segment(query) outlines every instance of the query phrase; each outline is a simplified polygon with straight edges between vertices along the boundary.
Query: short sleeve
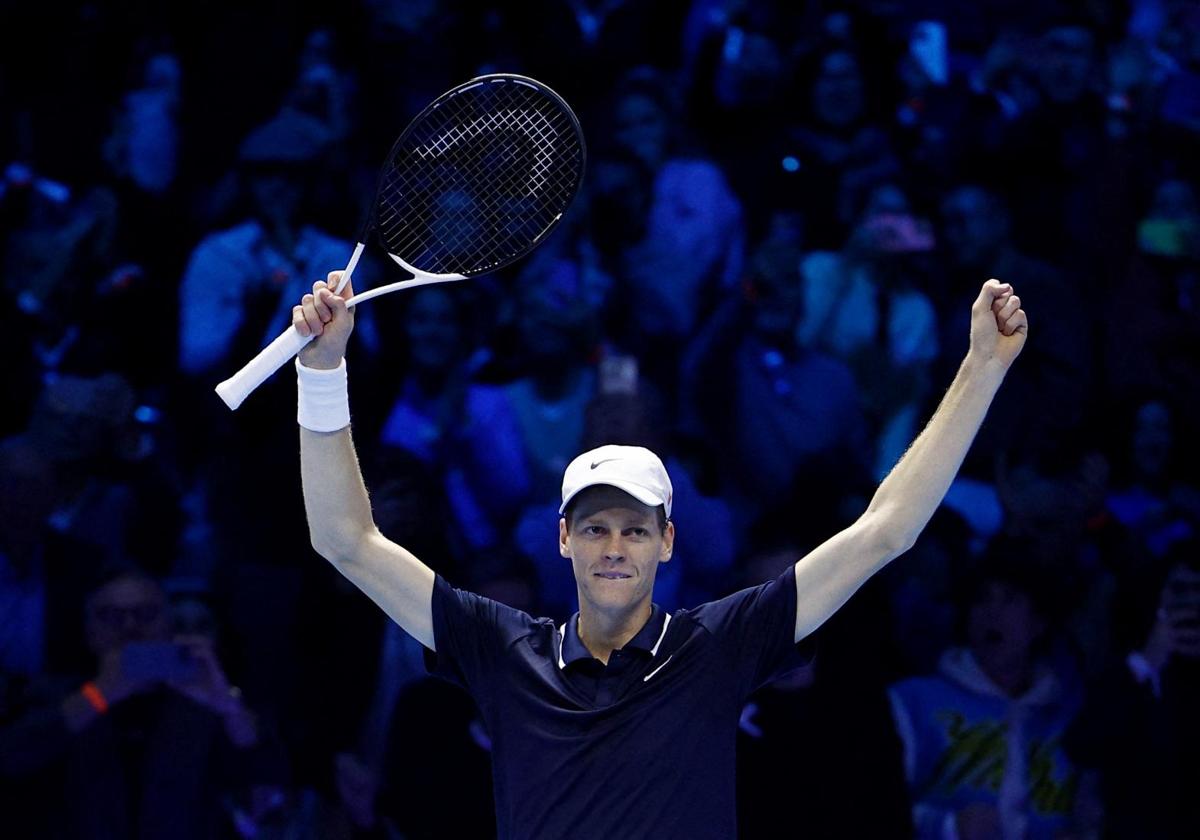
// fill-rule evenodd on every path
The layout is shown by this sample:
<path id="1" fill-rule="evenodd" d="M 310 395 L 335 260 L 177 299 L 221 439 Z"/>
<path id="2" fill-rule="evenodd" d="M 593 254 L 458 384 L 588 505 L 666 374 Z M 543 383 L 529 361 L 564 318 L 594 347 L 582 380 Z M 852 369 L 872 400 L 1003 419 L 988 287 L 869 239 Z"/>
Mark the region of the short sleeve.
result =
<path id="1" fill-rule="evenodd" d="M 807 638 L 798 644 L 794 642 L 797 601 L 795 572 L 793 564 L 777 578 L 755 587 L 748 588 L 689 611 L 693 618 L 718 640 L 736 674 L 741 696 L 746 697 L 758 688 L 786 673 L 811 662 L 814 654 L 814 644 Z"/>
<path id="2" fill-rule="evenodd" d="M 515 640 L 532 632 L 537 623 L 528 614 L 482 596 L 452 587 L 441 575 L 436 575 L 431 605 L 436 652 L 425 650 L 425 664 L 427 672 L 466 688 L 482 705 L 495 681 L 495 672 L 506 660 L 505 652 Z"/>

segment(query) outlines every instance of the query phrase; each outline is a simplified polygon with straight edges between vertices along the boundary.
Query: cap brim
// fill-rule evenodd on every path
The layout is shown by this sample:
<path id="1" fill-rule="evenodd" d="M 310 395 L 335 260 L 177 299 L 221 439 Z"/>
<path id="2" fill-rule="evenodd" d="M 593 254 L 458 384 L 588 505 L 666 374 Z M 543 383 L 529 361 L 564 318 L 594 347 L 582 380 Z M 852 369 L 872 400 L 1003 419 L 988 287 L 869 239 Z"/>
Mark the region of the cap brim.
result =
<path id="1" fill-rule="evenodd" d="M 600 486 L 610 486 L 625 492 L 641 503 L 651 507 L 665 506 L 665 500 L 661 499 L 649 489 L 634 483 L 617 480 L 599 480 L 579 487 L 564 499 L 559 509 L 559 514 L 562 515 L 569 504 L 579 493 L 591 487 Z"/>

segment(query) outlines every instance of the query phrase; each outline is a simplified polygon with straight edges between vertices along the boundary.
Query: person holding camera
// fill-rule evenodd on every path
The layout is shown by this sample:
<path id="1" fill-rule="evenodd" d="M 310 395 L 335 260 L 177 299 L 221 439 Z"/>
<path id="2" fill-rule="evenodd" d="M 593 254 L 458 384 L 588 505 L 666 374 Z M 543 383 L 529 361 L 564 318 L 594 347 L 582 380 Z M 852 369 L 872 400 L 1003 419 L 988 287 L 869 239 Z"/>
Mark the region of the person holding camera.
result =
<path id="1" fill-rule="evenodd" d="M 222 823 L 222 802 L 226 795 L 249 783 L 277 777 L 269 747 L 263 741 L 256 718 L 242 702 L 238 691 L 229 685 L 208 636 L 172 636 L 168 602 L 159 584 L 136 569 L 116 571 L 91 591 L 85 602 L 85 641 L 98 666 L 95 677 L 82 683 L 67 676 L 30 683 L 10 720 L 0 723 L 0 785 L 18 830 L 13 836 L 101 836 L 151 838 L 202 838 L 218 836 Z"/>

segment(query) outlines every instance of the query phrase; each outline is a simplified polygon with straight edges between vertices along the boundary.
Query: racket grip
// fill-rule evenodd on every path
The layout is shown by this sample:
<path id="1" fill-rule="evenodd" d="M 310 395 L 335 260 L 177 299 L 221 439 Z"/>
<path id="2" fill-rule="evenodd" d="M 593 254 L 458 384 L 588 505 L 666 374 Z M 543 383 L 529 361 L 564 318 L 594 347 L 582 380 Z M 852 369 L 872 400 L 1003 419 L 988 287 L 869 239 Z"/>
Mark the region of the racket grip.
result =
<path id="1" fill-rule="evenodd" d="M 249 394 L 281 367 L 298 354 L 301 349 L 311 341 L 311 336 L 304 336 L 293 326 L 287 329 L 234 375 L 216 386 L 215 391 L 231 410 L 236 410 Z"/>

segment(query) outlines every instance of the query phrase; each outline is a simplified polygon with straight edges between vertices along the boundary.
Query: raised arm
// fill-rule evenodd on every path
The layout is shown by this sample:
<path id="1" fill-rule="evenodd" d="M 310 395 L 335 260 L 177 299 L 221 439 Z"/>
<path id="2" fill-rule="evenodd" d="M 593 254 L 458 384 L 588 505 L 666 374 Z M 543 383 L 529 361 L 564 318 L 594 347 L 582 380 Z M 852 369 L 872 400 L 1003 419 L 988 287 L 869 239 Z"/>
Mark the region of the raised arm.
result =
<path id="1" fill-rule="evenodd" d="M 1012 287 L 991 279 L 984 284 L 972 308 L 970 346 L 956 376 L 929 423 L 877 489 L 865 513 L 856 522 L 813 550 L 795 565 L 798 602 L 795 635 L 797 641 L 815 630 L 834 612 L 875 572 L 911 547 L 940 504 L 962 462 L 1011 363 L 1021 351 L 1027 335 L 1027 317 Z"/>
<path id="2" fill-rule="evenodd" d="M 435 573 L 407 550 L 385 538 L 376 527 L 348 426 L 335 431 L 319 432 L 300 427 L 301 470 L 304 498 L 312 546 L 405 630 L 431 650 L 435 649 L 431 607 Z M 300 364 L 314 371 L 334 371 L 341 366 L 347 341 L 353 326 L 353 313 L 344 303 L 353 293 L 349 284 L 340 297 L 331 291 L 338 283 L 340 272 L 332 272 L 327 283 L 318 283 L 293 311 L 293 324 L 303 333 L 319 336 L 300 352 Z"/>

